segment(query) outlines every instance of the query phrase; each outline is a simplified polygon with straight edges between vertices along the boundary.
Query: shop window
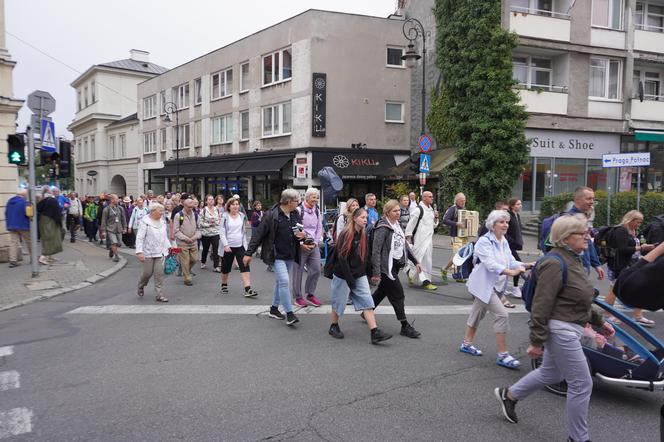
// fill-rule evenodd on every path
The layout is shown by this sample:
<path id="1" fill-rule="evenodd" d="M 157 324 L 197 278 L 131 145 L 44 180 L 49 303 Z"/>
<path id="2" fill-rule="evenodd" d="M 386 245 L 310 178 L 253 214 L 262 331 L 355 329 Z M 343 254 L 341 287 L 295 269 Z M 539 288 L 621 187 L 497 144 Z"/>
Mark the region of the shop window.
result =
<path id="1" fill-rule="evenodd" d="M 620 99 L 620 93 L 621 61 L 607 58 L 591 58 L 590 71 L 589 97 L 595 98 L 616 99 Z"/>
<path id="2" fill-rule="evenodd" d="M 623 0 L 593 0 L 592 5 L 592 26 L 607 28 L 618 30 L 622 30 L 622 22 Z"/>

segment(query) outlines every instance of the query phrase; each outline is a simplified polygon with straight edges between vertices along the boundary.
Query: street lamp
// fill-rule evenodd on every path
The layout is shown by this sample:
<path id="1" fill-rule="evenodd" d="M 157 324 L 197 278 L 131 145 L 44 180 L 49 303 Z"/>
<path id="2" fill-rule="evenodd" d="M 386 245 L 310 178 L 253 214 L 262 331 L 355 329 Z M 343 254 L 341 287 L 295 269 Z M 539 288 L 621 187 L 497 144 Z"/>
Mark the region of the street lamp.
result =
<path id="1" fill-rule="evenodd" d="M 176 140 L 175 144 L 176 162 L 176 181 L 175 192 L 180 193 L 179 159 L 179 127 L 178 108 L 176 103 L 168 101 L 164 105 L 164 109 L 165 115 L 163 119 L 164 122 L 168 123 L 172 121 L 171 115 L 175 115 L 175 132 Z"/>
<path id="2" fill-rule="evenodd" d="M 426 40 L 425 31 L 421 22 L 415 18 L 410 18 L 404 22 L 402 29 L 404 36 L 409 40 L 408 49 L 401 59 L 406 61 L 406 65 L 410 68 L 414 68 L 417 60 L 422 59 L 422 65 L 421 112 L 421 135 L 425 133 L 426 92 L 425 80 L 426 76 Z M 419 38 L 422 40 L 422 55 L 418 54 L 415 48 L 414 41 Z"/>

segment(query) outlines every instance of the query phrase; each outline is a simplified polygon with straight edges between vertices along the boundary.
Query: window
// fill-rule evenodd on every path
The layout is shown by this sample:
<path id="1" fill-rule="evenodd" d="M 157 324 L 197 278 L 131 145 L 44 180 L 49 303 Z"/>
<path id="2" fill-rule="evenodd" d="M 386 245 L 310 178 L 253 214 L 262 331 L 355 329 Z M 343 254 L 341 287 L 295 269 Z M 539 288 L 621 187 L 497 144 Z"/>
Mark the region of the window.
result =
<path id="1" fill-rule="evenodd" d="M 84 88 L 84 102 L 86 108 L 89 104 L 88 97 L 88 88 L 86 85 Z"/>
<path id="2" fill-rule="evenodd" d="M 291 133 L 291 102 L 287 102 L 271 106 L 265 107 L 262 109 L 263 127 L 263 137 L 286 135 Z"/>
<path id="3" fill-rule="evenodd" d="M 144 133 L 144 153 L 148 154 L 151 153 L 155 153 L 156 151 L 156 131 L 152 131 L 150 132 Z"/>
<path id="4" fill-rule="evenodd" d="M 194 103 L 197 105 L 202 103 L 202 95 L 201 82 L 201 78 L 198 78 L 194 80 L 194 93 L 195 99 Z"/>
<path id="5" fill-rule="evenodd" d="M 287 80 L 291 78 L 292 60 L 291 49 L 287 48 L 264 56 L 262 60 L 263 72 L 263 85 L 267 85 L 278 82 Z"/>
<path id="6" fill-rule="evenodd" d="M 126 149 L 126 134 L 120 134 L 119 137 L 119 152 L 120 158 L 126 158 L 127 154 Z"/>
<path id="7" fill-rule="evenodd" d="M 194 147 L 198 147 L 201 146 L 202 142 L 202 124 L 200 120 L 194 123 Z"/>
<path id="8" fill-rule="evenodd" d="M 643 96 L 645 100 L 659 101 L 664 98 L 660 96 L 661 86 L 661 77 L 659 72 L 651 72 L 635 70 L 633 76 L 633 97 L 638 98 L 639 96 L 639 83 L 641 83 L 643 88 Z"/>
<path id="9" fill-rule="evenodd" d="M 91 160 L 95 158 L 96 158 L 96 149 L 95 136 L 93 135 L 94 136 L 90 136 L 90 158 Z"/>
<path id="10" fill-rule="evenodd" d="M 386 65 L 392 67 L 403 67 L 405 62 L 401 58 L 403 54 L 403 48 L 397 48 L 387 47 L 387 58 Z"/>
<path id="11" fill-rule="evenodd" d="M 658 32 L 664 32 L 664 5 L 660 4 L 654 4 L 650 2 L 636 2 L 635 19 L 635 23 L 636 29 Z"/>
<path id="12" fill-rule="evenodd" d="M 172 89 L 172 95 L 176 105 L 178 109 L 181 109 L 189 107 L 189 84 L 185 83 Z"/>
<path id="13" fill-rule="evenodd" d="M 513 69 L 513 77 L 521 86 L 525 86 L 528 90 L 532 87 L 541 88 L 548 90 L 552 90 L 552 60 L 545 58 L 517 55 L 512 57 Z"/>
<path id="14" fill-rule="evenodd" d="M 211 97 L 214 101 L 214 99 L 220 98 L 228 96 L 232 94 L 232 68 L 216 73 L 212 75 L 212 93 Z"/>
<path id="15" fill-rule="evenodd" d="M 246 63 L 241 64 L 240 81 L 240 92 L 246 91 L 248 90 L 250 86 L 249 77 L 249 62 L 244 62 Z"/>
<path id="16" fill-rule="evenodd" d="M 82 108 L 82 95 L 81 90 L 77 90 L 77 96 L 78 110 L 79 112 Z"/>
<path id="17" fill-rule="evenodd" d="M 622 29 L 622 20 L 623 0 L 593 0 L 592 7 L 592 25 L 595 26 L 619 30 Z"/>
<path id="18" fill-rule="evenodd" d="M 167 149 L 167 133 L 166 128 L 161 128 L 160 131 L 160 135 L 161 151 L 166 151 Z"/>
<path id="19" fill-rule="evenodd" d="M 160 95 L 160 115 L 161 115 L 165 114 L 166 94 L 167 93 L 163 90 L 162 90 L 159 95 Z"/>
<path id="20" fill-rule="evenodd" d="M 155 94 L 151 96 L 143 99 L 143 119 L 155 118 L 156 112 L 157 98 Z"/>
<path id="21" fill-rule="evenodd" d="M 240 113 L 241 125 L 241 134 L 240 138 L 241 140 L 245 140 L 249 139 L 249 111 L 245 111 Z"/>
<path id="22" fill-rule="evenodd" d="M 621 67 L 621 61 L 617 60 L 601 58 L 591 58 L 590 71 L 589 97 L 611 99 L 620 99 Z"/>
<path id="23" fill-rule="evenodd" d="M 190 129 L 189 124 L 184 124 L 173 128 L 174 133 L 173 136 L 176 142 L 177 149 L 188 148 L 190 145 Z"/>
<path id="24" fill-rule="evenodd" d="M 398 123 L 404 123 L 403 116 L 403 103 L 399 102 L 386 102 L 385 109 L 385 122 Z"/>
<path id="25" fill-rule="evenodd" d="M 92 80 L 90 88 L 91 90 L 91 102 L 94 103 L 96 102 L 95 82 L 93 81 Z"/>
<path id="26" fill-rule="evenodd" d="M 85 161 L 88 161 L 90 157 L 88 149 L 88 137 L 85 137 L 84 142 L 83 156 L 85 159 Z"/>
<path id="27" fill-rule="evenodd" d="M 213 118 L 211 122 L 212 126 L 212 139 L 211 144 L 215 144 L 228 143 L 232 142 L 233 133 L 232 126 L 232 115 L 228 114 L 220 117 Z"/>
<path id="28" fill-rule="evenodd" d="M 553 9 L 553 0 L 511 0 L 510 9 L 513 11 L 534 14 L 547 16 L 551 16 L 556 13 L 552 13 Z"/>
<path id="29" fill-rule="evenodd" d="M 113 159 L 117 158 L 116 143 L 116 138 L 115 136 L 111 136 L 109 139 L 110 156 L 112 160 Z"/>

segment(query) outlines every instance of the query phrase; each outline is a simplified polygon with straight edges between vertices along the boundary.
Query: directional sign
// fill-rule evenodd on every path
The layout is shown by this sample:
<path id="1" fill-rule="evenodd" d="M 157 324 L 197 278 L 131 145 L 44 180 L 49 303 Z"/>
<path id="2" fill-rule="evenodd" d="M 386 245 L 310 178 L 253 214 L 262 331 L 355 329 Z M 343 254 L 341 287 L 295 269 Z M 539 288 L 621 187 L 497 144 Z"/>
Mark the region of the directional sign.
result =
<path id="1" fill-rule="evenodd" d="M 54 123 L 46 120 L 41 120 L 41 149 L 45 151 L 52 152 L 56 152 L 56 141 L 55 134 Z"/>
<path id="2" fill-rule="evenodd" d="M 428 153 L 431 149 L 432 143 L 431 139 L 428 135 L 424 134 L 422 134 L 419 138 L 418 144 L 419 146 L 420 152 L 424 153 Z"/>
<path id="3" fill-rule="evenodd" d="M 419 168 L 421 173 L 427 172 L 431 172 L 430 171 L 431 156 L 426 154 L 420 154 L 420 166 Z"/>
<path id="4" fill-rule="evenodd" d="M 612 154 L 603 154 L 602 166 L 605 168 L 628 167 L 641 167 L 650 165 L 650 152 L 646 153 L 634 153 Z"/>
<path id="5" fill-rule="evenodd" d="M 37 114 L 41 114 L 42 116 L 47 115 L 55 111 L 55 100 L 51 94 L 45 91 L 36 90 L 28 96 L 27 105 L 30 110 Z"/>

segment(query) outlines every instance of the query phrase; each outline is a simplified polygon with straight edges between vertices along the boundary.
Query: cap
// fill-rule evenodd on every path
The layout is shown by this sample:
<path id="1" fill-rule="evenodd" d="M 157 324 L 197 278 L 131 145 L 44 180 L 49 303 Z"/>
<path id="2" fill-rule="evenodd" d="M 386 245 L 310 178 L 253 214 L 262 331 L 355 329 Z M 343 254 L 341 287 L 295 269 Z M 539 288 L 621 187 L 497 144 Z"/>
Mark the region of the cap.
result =
<path id="1" fill-rule="evenodd" d="M 131 199 L 127 196 L 126 195 L 123 199 L 123 202 L 126 203 L 130 203 L 131 201 Z"/>
<path id="2" fill-rule="evenodd" d="M 473 243 L 469 243 L 461 248 L 453 257 L 453 264 L 458 267 L 462 265 L 468 258 L 472 258 L 473 254 Z"/>

